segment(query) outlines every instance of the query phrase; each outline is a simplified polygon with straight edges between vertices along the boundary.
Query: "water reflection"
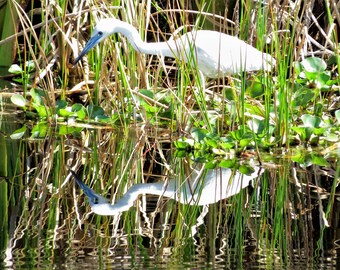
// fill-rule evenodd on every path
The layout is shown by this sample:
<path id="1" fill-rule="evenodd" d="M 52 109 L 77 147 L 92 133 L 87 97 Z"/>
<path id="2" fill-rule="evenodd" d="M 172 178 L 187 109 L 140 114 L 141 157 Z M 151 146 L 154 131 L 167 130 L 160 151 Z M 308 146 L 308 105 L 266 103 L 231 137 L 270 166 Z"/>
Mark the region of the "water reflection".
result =
<path id="1" fill-rule="evenodd" d="M 243 176 L 236 170 L 221 169 L 211 170 L 199 169 L 190 171 L 182 164 L 189 160 L 171 159 L 171 168 L 177 168 L 169 179 L 152 183 L 156 178 L 146 178 L 150 175 L 168 175 L 167 171 L 159 170 L 152 162 L 155 156 L 151 147 L 146 147 L 138 132 L 135 139 L 131 136 L 121 136 L 103 131 L 85 130 L 82 138 L 67 136 L 56 136 L 42 140 L 29 140 L 15 141 L 3 136 L 20 127 L 2 126 L 0 137 L 1 145 L 6 161 L 1 163 L 0 194 L 0 225 L 3 232 L 0 236 L 0 267 L 40 269 L 44 268 L 115 268 L 119 269 L 178 268 L 240 268 L 277 269 L 312 268 L 335 269 L 339 256 L 339 211 L 340 207 L 339 192 L 339 161 L 328 159 L 331 168 L 314 165 L 302 166 L 286 157 L 276 159 L 271 169 L 261 170 L 254 165 L 255 172 L 250 176 Z M 88 200 L 83 196 L 77 196 L 79 189 L 74 189 L 73 181 L 69 182 L 66 164 L 68 160 L 77 161 L 87 173 L 86 183 L 93 188 L 121 199 L 113 199 L 115 207 L 121 206 L 120 212 L 112 217 L 94 214 L 86 215 L 88 208 L 81 205 L 81 199 Z M 103 199 L 111 212 L 111 201 Z M 250 182 L 254 189 L 246 188 Z M 122 193 L 131 187 L 127 194 Z"/>
<path id="2" fill-rule="evenodd" d="M 206 171 L 203 165 L 200 170 L 193 170 L 184 182 L 180 184 L 174 177 L 165 182 L 138 184 L 132 186 L 123 197 L 113 204 L 107 199 L 97 194 L 91 189 L 71 170 L 71 172 L 77 183 L 81 187 L 88 198 L 93 212 L 99 215 L 115 215 L 128 210 L 139 196 L 143 194 L 148 194 L 166 197 L 177 201 L 183 204 L 198 205 L 209 205 L 232 196 L 238 193 L 244 188 L 249 186 L 250 182 L 257 177 L 263 172 L 259 167 L 255 166 L 253 172 L 249 175 L 242 174 L 236 170 L 221 168 Z"/>

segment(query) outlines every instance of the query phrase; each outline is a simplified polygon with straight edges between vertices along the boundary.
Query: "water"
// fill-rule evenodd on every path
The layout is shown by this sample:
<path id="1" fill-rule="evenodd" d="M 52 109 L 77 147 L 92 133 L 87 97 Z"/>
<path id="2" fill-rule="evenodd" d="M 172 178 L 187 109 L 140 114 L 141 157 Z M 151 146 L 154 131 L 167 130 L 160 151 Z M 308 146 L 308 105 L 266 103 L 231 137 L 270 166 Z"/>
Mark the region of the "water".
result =
<path id="1" fill-rule="evenodd" d="M 58 129 L 51 127 L 44 138 L 38 139 L 29 138 L 29 133 L 20 140 L 12 140 L 7 136 L 23 125 L 2 113 L 0 143 L 2 157 L 0 183 L 1 267 L 8 269 L 65 269 L 227 269 L 337 269 L 339 261 L 339 179 L 334 178 L 339 165 L 339 157 L 334 155 L 328 159 L 329 167 L 310 165 L 306 167 L 288 158 L 277 158 L 262 166 L 263 172 L 235 195 L 206 206 L 184 204 L 165 196 L 139 195 L 130 208 L 114 216 L 99 216 L 91 212 L 87 199 L 70 176 L 66 165 L 73 166 L 91 188 L 116 202 L 135 184 L 162 183 L 168 179 L 165 175 L 171 175 L 179 186 L 188 182 L 187 178 L 191 170 L 189 165 L 193 165 L 190 158 L 174 158 L 168 148 L 161 149 L 150 143 L 148 131 L 133 127 L 133 132 L 87 129 L 64 135 L 58 134 Z M 211 195 L 203 188 L 200 196 L 205 199 Z M 251 160 L 239 160 L 237 164 L 253 164 Z M 230 181 L 232 178 L 216 177 L 218 181 Z"/>

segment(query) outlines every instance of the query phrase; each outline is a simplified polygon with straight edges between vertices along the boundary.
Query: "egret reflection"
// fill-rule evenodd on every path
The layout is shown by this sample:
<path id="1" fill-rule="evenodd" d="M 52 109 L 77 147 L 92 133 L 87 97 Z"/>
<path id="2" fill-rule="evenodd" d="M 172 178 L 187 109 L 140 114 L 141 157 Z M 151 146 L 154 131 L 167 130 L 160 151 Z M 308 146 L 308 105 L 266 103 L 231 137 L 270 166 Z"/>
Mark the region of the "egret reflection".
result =
<path id="1" fill-rule="evenodd" d="M 245 175 L 236 170 L 223 168 L 214 169 L 206 171 L 205 169 L 197 170 L 193 170 L 191 174 L 181 185 L 177 179 L 172 178 L 164 182 L 138 184 L 134 185 L 116 202 L 112 204 L 109 200 L 97 194 L 83 182 L 72 169 L 71 172 L 77 183 L 83 190 L 88 199 L 92 211 L 99 215 L 115 215 L 128 210 L 139 196 L 147 194 L 160 196 L 175 200 L 182 204 L 199 205 L 209 205 L 232 196 L 236 194 L 249 185 L 252 180 L 256 178 L 262 173 L 262 169 L 258 167 L 254 167 L 254 172 L 249 175 Z"/>

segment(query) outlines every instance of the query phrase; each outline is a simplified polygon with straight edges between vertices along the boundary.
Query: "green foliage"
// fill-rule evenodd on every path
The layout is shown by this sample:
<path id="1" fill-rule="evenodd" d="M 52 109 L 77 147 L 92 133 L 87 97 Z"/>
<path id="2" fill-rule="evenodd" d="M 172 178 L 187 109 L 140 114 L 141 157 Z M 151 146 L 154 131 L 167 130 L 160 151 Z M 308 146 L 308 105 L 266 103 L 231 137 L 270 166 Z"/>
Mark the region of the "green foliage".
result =
<path id="1" fill-rule="evenodd" d="M 54 118 L 58 118 L 58 121 L 62 121 L 66 119 L 72 118 L 78 121 L 96 122 L 101 123 L 106 122 L 104 123 L 110 122 L 111 118 L 105 115 L 104 109 L 98 106 L 91 104 L 85 107 L 81 104 L 76 103 L 71 106 L 69 106 L 67 102 L 63 100 L 56 100 L 56 114 L 52 114 L 52 108 L 47 108 L 44 103 L 44 100 L 47 98 L 44 91 L 38 89 L 32 88 L 30 92 L 31 97 L 31 101 L 29 101 L 19 94 L 15 94 L 11 97 L 11 101 L 16 105 L 22 108 L 27 111 L 27 110 L 32 107 L 36 110 L 37 116 L 41 119 Z"/>
<path id="2" fill-rule="evenodd" d="M 296 134 L 299 140 L 302 142 L 310 144 L 325 144 L 325 142 L 334 142 L 339 141 L 339 127 L 334 126 L 334 123 L 327 121 L 323 121 L 321 117 L 305 114 L 301 116 L 302 125 L 298 126 L 291 127 Z"/>
<path id="3" fill-rule="evenodd" d="M 179 156 L 183 156 L 185 151 L 187 155 L 188 154 L 192 154 L 195 160 L 200 162 L 204 162 L 211 161 L 217 158 L 226 156 L 232 154 L 236 150 L 242 151 L 248 148 L 254 148 L 255 144 L 256 136 L 248 127 L 245 132 L 242 128 L 235 131 L 229 132 L 227 136 L 221 137 L 214 133 L 210 133 L 208 130 L 200 128 L 194 128 L 190 134 L 192 138 L 187 138 L 183 137 L 174 142 L 174 144 L 177 150 L 176 155 Z M 260 137 L 256 139 L 261 140 Z"/>
<path id="4" fill-rule="evenodd" d="M 8 249 L 8 238 L 21 243 L 15 247 L 12 261 L 20 268 L 45 262 L 51 267 L 58 267 L 59 243 L 55 242 L 55 231 L 60 235 L 62 250 L 69 254 L 84 254 L 82 247 L 95 244 L 99 265 L 106 261 L 107 250 L 120 253 L 114 247 L 123 242 L 130 254 L 129 267 L 154 268 L 164 261 L 164 250 L 171 250 L 165 259 L 171 262 L 178 258 L 190 265 L 197 260 L 197 242 L 201 247 L 200 259 L 206 255 L 205 268 L 213 266 L 217 251 L 232 253 L 223 263 L 225 268 L 246 268 L 244 255 L 250 233 L 255 240 L 256 249 L 262 251 L 263 264 L 272 269 L 294 264 L 290 251 L 305 255 L 305 247 L 313 247 L 323 229 L 313 225 L 322 223 L 322 219 L 312 220 L 315 216 L 332 221 L 334 216 L 324 215 L 322 208 L 328 202 L 333 212 L 335 197 L 322 192 L 322 203 L 312 190 L 310 169 L 305 177 L 301 177 L 301 166 L 331 166 L 322 151 L 306 151 L 304 147 L 290 147 L 295 143 L 305 146 L 318 145 L 324 148 L 339 141 L 340 112 L 338 104 L 339 88 L 339 58 L 336 51 L 326 66 L 323 59 L 308 58 L 292 67 L 294 57 L 303 55 L 300 32 L 309 35 L 303 21 L 306 0 L 288 9 L 273 2 L 269 5 L 249 0 L 238 2 L 238 9 L 231 5 L 236 1 L 189 1 L 184 10 L 182 1 L 169 1 L 166 12 L 154 1 L 137 2 L 115 1 L 106 6 L 106 1 L 93 2 L 89 11 L 73 6 L 72 2 L 41 1 L 41 13 L 26 10 L 20 26 L 12 27 L 25 42 L 11 48 L 19 48 L 18 65 L 11 67 L 10 72 L 16 75 L 12 80 L 24 86 L 23 95 L 13 95 L 11 101 L 24 111 L 27 119 L 25 125 L 13 132 L 10 138 L 19 139 L 29 132 L 32 138 L 50 137 L 46 140 L 25 140 L 14 142 L 22 145 L 22 152 L 5 151 L 5 164 L 10 156 L 26 161 L 14 172 L 19 181 L 4 177 L 0 183 L 3 223 L 2 249 Z M 205 207 L 176 204 L 170 200 L 160 200 L 154 213 L 145 197 L 117 220 L 110 217 L 85 216 L 80 197 L 69 198 L 74 185 L 67 183 L 66 166 L 71 161 L 84 166 L 84 176 L 99 190 L 112 194 L 113 201 L 121 197 L 130 184 L 143 183 L 152 177 L 159 167 L 174 174 L 181 185 L 186 183 L 189 164 L 192 160 L 205 163 L 205 168 L 234 168 L 248 175 L 254 171 L 251 166 L 243 164 L 243 154 L 258 154 L 263 161 L 277 159 L 276 149 L 285 146 L 285 158 L 279 157 L 284 166 L 275 164 L 254 183 L 255 192 L 247 192 Z M 137 27 L 142 38 L 151 41 L 160 41 L 175 37 L 173 29 L 194 24 L 196 29 L 208 29 L 202 22 L 206 22 L 211 27 L 236 35 L 277 59 L 277 65 L 273 71 L 236 75 L 228 79 L 202 81 L 197 70 L 184 63 L 142 55 L 134 51 L 124 38 L 114 36 L 89 54 L 89 61 L 75 67 L 70 65 L 79 45 L 89 36 L 96 19 L 105 15 L 116 16 Z M 238 22 L 234 25 L 217 16 L 216 3 L 229 5 L 220 9 L 222 15 L 225 10 Z M 315 267 L 326 260 L 313 255 L 310 248 L 305 265 Z M 174 162 L 170 146 L 171 142 L 175 144 L 177 157 L 191 157 L 190 162 L 184 158 L 183 167 Z M 31 25 L 26 12 L 36 21 L 41 14 L 42 25 Z M 15 224 L 16 235 L 6 234 L 9 224 Z M 79 148 L 70 142 L 81 133 Z M 190 13 L 193 4 L 200 5 L 199 12 Z M 9 18 L 12 13 L 7 10 L 5 22 L 18 22 Z M 8 213 L 13 213 L 16 222 L 8 222 Z M 320 244 L 322 254 L 329 254 L 324 245 Z M 108 128 L 109 132 L 98 132 L 97 127 Z M 150 243 L 157 243 L 157 249 L 149 250 Z M 119 132 L 111 132 L 119 120 Z M 338 182 L 339 161 L 334 183 Z M 335 42 L 325 49 L 338 48 Z M 205 7 L 210 7 L 213 14 L 208 14 Z M 25 59 L 35 59 L 35 65 Z M 332 42 L 330 33 L 326 43 Z M 327 235 L 334 235 L 326 227 Z M 324 188 L 318 182 L 318 191 Z M 67 14 L 69 10 L 74 10 L 75 14 Z M 5 48 L 5 55 L 12 57 Z M 155 134 L 148 130 L 157 130 Z"/>
<path id="5" fill-rule="evenodd" d="M 31 94 L 32 100 L 30 101 L 26 100 L 25 98 L 18 94 L 14 94 L 11 98 L 11 101 L 16 105 L 23 108 L 25 111 L 32 107 L 35 109 L 40 119 L 41 118 L 46 118 L 51 115 L 52 109 L 53 108 L 47 108 L 44 103 L 45 99 L 46 101 L 46 96 L 45 92 L 39 89 L 32 88 L 30 91 L 30 96 Z"/>
<path id="6" fill-rule="evenodd" d="M 25 134 L 27 129 L 26 126 L 25 126 L 21 127 L 21 128 L 14 131 L 10 136 L 10 138 L 15 140 L 16 139 L 21 139 Z"/>
<path id="7" fill-rule="evenodd" d="M 34 71 L 35 67 L 34 61 L 27 61 L 24 65 L 24 67 L 20 66 L 16 64 L 11 65 L 8 70 L 9 72 L 10 73 L 16 75 L 20 75 L 20 76 L 13 78 L 13 81 L 17 82 L 23 85 L 29 85 L 31 73 Z"/>
<path id="8" fill-rule="evenodd" d="M 83 128 L 81 123 L 89 123 L 93 125 L 101 125 L 106 123 L 113 124 L 118 120 L 116 114 L 110 117 L 105 114 L 104 109 L 98 106 L 91 104 L 85 107 L 81 104 L 77 103 L 70 105 L 64 100 L 57 100 L 55 109 L 51 108 L 47 108 L 45 104 L 46 96 L 45 92 L 39 89 L 32 88 L 30 91 L 31 100 L 30 101 L 26 99 L 21 95 L 17 94 L 12 95 L 11 98 L 12 103 L 21 108 L 26 112 L 26 116 L 32 118 L 38 117 L 39 121 L 36 123 L 31 131 L 32 137 L 36 138 L 45 136 L 52 133 L 63 134 L 79 133 Z M 25 126 L 15 131 L 11 134 L 11 139 L 19 139 L 23 137 L 26 132 L 26 126 Z M 50 119 L 57 119 L 59 124 L 55 129 L 51 128 Z"/>
<path id="9" fill-rule="evenodd" d="M 337 81 L 331 79 L 331 75 L 330 71 L 326 71 L 327 65 L 323 59 L 315 57 L 305 58 L 303 61 L 295 63 L 295 70 L 297 74 L 296 81 L 302 85 L 306 85 L 307 87 L 324 91 L 330 90 L 331 86 Z"/>
<path id="10" fill-rule="evenodd" d="M 336 111 L 335 112 L 335 116 L 338 123 L 340 126 L 340 109 Z"/>
<path id="11" fill-rule="evenodd" d="M 303 149 L 299 149 L 299 150 L 294 152 L 293 156 L 291 158 L 292 161 L 296 162 L 305 168 L 310 166 L 313 165 L 324 166 L 329 167 L 330 165 L 326 158 L 324 158 L 324 156 L 314 151 L 313 152 L 309 152 Z"/>
<path id="12" fill-rule="evenodd" d="M 250 97 L 255 98 L 259 97 L 263 95 L 265 90 L 265 86 L 263 85 L 261 81 L 259 81 L 256 77 L 253 81 L 249 82 L 247 82 L 248 86 L 247 87 L 246 92 Z"/>
<path id="13" fill-rule="evenodd" d="M 147 120 L 153 124 L 157 124 L 159 126 L 168 125 L 170 120 L 173 115 L 173 111 L 174 107 L 171 102 L 171 95 L 165 91 L 160 91 L 144 89 L 140 89 L 138 92 L 138 95 L 134 95 L 138 101 L 140 106 L 146 114 Z"/>

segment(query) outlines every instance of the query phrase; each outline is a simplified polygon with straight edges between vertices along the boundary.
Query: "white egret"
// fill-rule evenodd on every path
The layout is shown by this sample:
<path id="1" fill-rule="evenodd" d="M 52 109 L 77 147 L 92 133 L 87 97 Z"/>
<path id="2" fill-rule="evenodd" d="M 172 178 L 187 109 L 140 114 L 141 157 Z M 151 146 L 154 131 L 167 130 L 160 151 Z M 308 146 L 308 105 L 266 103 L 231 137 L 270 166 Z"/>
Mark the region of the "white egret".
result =
<path id="1" fill-rule="evenodd" d="M 264 171 L 255 166 L 254 171 L 251 175 L 244 175 L 237 171 L 230 169 L 221 168 L 207 171 L 206 175 L 203 175 L 204 169 L 198 170 L 193 170 L 192 174 L 185 181 L 180 187 L 177 180 L 173 178 L 166 182 L 159 182 L 133 185 L 126 193 L 123 197 L 113 204 L 107 199 L 97 194 L 91 189 L 71 170 L 71 172 L 77 183 L 83 190 L 85 194 L 89 199 L 89 203 L 93 212 L 99 215 L 116 215 L 129 209 L 133 204 L 139 195 L 146 194 L 158 195 L 172 199 L 184 204 L 197 205 L 207 205 L 215 203 L 223 199 L 233 196 L 249 185 L 250 181 L 258 177 Z"/>
<path id="2" fill-rule="evenodd" d="M 131 25 L 115 18 L 107 18 L 99 21 L 95 27 L 92 36 L 85 46 L 83 50 L 75 60 L 74 65 L 92 48 L 110 35 L 116 33 L 120 33 L 126 37 L 136 51 L 142 53 L 175 58 L 179 61 L 183 61 L 191 63 L 195 63 L 204 76 L 211 78 L 215 78 L 222 77 L 244 71 L 271 70 L 275 64 L 276 60 L 268 54 L 262 52 L 241 40 L 235 37 L 220 32 L 207 30 L 200 30 L 186 33 L 180 37 L 164 42 L 155 42 L 149 43 L 142 40 L 137 30 Z"/>

